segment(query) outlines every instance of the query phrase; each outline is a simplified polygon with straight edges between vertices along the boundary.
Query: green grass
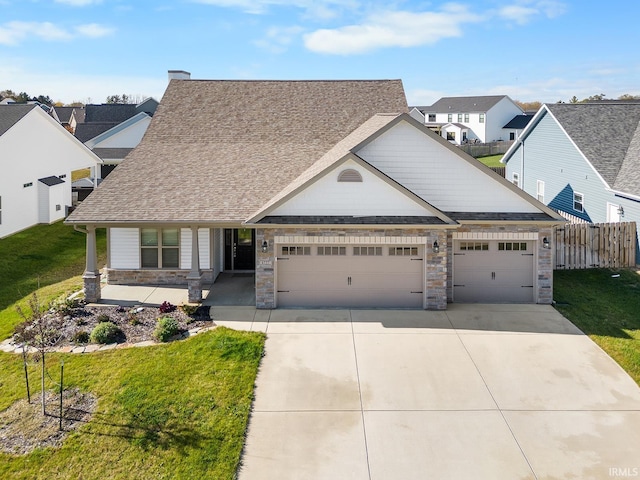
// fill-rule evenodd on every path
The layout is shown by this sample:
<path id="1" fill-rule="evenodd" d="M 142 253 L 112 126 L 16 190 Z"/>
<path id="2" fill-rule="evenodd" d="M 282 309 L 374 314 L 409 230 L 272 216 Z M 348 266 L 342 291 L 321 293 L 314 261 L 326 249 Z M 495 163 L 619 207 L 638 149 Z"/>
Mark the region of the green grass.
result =
<path id="1" fill-rule="evenodd" d="M 484 164 L 490 167 L 501 167 L 505 166 L 504 164 L 500 163 L 500 161 L 503 156 L 503 154 L 498 154 L 500 155 L 494 155 L 482 157 L 478 157 L 477 160 L 481 161 Z"/>
<path id="2" fill-rule="evenodd" d="M 15 310 L 15 303 L 41 287 L 52 286 L 52 288 L 43 290 L 41 301 L 44 305 L 50 300 L 63 294 L 81 288 L 82 282 L 80 276 L 84 270 L 85 262 L 85 234 L 76 231 L 70 226 L 58 222 L 51 225 L 39 225 L 0 240 L 0 341 L 11 334 L 15 325 L 20 319 Z M 97 230 L 97 245 L 99 257 L 99 265 L 103 264 L 106 257 L 106 236 L 104 230 Z"/>
<path id="3" fill-rule="evenodd" d="M 567 318 L 597 343 L 628 372 L 633 379 L 640 385 L 640 276 L 634 271 L 625 270 L 592 269 L 558 271 L 554 272 L 554 294 L 557 310 Z M 611 276 L 620 274 L 619 278 Z"/>
<path id="4" fill-rule="evenodd" d="M 184 341 L 144 348 L 133 348 L 81 355 L 49 355 L 50 375 L 57 380 L 60 359 L 64 358 L 66 387 L 90 392 L 98 397 L 98 406 L 92 420 L 71 434 L 60 448 L 41 449 L 23 456 L 12 456 L 0 453 L 0 478 L 25 479 L 119 479 L 142 478 L 167 479 L 233 479 L 239 462 L 253 395 L 253 387 L 264 345 L 264 334 L 252 332 L 238 332 L 220 327 L 215 330 Z M 26 397 L 20 356 L 0 352 L 0 410 L 5 409 L 15 401 Z M 32 386 L 37 392 L 39 383 L 38 366 L 31 366 Z"/>

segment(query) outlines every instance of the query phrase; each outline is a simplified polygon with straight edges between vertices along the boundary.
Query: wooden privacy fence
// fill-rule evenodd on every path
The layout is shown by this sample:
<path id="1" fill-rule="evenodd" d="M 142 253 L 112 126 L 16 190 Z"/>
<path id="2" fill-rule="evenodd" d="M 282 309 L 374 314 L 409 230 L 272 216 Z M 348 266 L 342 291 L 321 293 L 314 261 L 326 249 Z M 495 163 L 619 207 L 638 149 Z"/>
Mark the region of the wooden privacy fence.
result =
<path id="1" fill-rule="evenodd" d="M 636 263 L 636 245 L 637 239 L 635 222 L 625 222 L 623 223 L 578 224 L 576 223 L 566 224 L 562 227 L 557 227 L 555 231 L 555 269 L 621 268 L 626 267 L 634 267 Z"/>

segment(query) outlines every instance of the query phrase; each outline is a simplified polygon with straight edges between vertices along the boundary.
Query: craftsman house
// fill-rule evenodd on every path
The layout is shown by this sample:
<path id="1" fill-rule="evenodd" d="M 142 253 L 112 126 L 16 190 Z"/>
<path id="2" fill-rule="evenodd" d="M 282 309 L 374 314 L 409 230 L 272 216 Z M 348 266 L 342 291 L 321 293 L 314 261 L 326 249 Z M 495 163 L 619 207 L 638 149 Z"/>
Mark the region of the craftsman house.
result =
<path id="1" fill-rule="evenodd" d="M 87 230 L 87 266 L 84 276 L 87 299 L 100 299 L 100 271 L 95 259 L 95 229 L 108 229 L 108 262 L 104 271 L 110 284 L 188 284 L 190 301 L 201 300 L 203 285 L 210 285 L 222 271 L 254 271 L 257 308 L 326 306 L 446 309 L 447 302 L 500 302 L 551 303 L 552 297 L 551 233 L 560 216 L 410 117 L 401 81 L 214 81 L 173 79 L 167 89 L 142 142 L 66 221 Z"/>

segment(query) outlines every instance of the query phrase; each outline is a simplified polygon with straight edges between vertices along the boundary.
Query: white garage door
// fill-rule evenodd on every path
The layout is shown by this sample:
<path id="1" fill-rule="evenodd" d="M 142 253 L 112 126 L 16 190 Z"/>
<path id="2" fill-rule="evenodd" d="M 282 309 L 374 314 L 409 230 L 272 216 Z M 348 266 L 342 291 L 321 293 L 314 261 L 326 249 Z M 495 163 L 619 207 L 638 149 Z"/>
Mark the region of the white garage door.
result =
<path id="1" fill-rule="evenodd" d="M 505 240 L 494 241 L 484 240 L 460 240 L 454 242 L 453 273 L 453 302 L 518 303 L 534 303 L 534 254 L 533 250 L 535 243 L 531 241 Z"/>
<path id="2" fill-rule="evenodd" d="M 277 272 L 277 306 L 282 307 L 386 307 L 423 308 L 423 246 L 408 246 L 322 245 L 284 245 L 278 247 Z"/>

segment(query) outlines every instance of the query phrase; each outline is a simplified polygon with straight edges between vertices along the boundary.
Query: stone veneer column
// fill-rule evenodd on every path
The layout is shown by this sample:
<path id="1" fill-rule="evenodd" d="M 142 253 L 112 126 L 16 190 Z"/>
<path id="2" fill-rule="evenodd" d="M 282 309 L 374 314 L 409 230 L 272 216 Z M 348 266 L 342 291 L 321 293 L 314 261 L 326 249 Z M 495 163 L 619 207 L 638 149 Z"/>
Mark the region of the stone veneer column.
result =
<path id="1" fill-rule="evenodd" d="M 95 226 L 87 226 L 86 235 L 86 264 L 85 271 L 82 276 L 84 285 L 85 299 L 88 302 L 93 303 L 98 302 L 101 298 L 101 294 L 100 273 L 97 267 L 97 255 Z"/>
<path id="2" fill-rule="evenodd" d="M 202 301 L 202 273 L 200 268 L 199 255 L 199 251 L 198 226 L 191 226 L 192 243 L 191 268 L 189 273 L 186 278 L 188 287 L 188 301 L 191 303 L 198 303 Z"/>
<path id="3" fill-rule="evenodd" d="M 273 230 L 256 229 L 256 255 L 255 278 L 256 308 L 261 309 L 271 309 L 275 308 L 275 283 L 274 264 L 277 253 L 275 250 Z M 262 243 L 267 241 L 267 252 L 262 252 Z"/>
<path id="4" fill-rule="evenodd" d="M 428 235 L 427 245 L 425 246 L 426 252 L 426 278 L 425 282 L 426 292 L 426 310 L 445 310 L 447 307 L 447 230 L 430 232 Z M 434 241 L 437 241 L 439 246 L 439 252 L 434 254 L 433 247 Z"/>
<path id="5" fill-rule="evenodd" d="M 554 245 L 553 244 L 555 236 L 552 227 L 540 229 L 538 237 L 537 287 L 537 303 L 542 304 L 551 304 L 553 301 L 553 273 L 554 269 L 553 260 Z M 550 244 L 550 248 L 544 248 L 543 241 L 546 236 Z"/>

